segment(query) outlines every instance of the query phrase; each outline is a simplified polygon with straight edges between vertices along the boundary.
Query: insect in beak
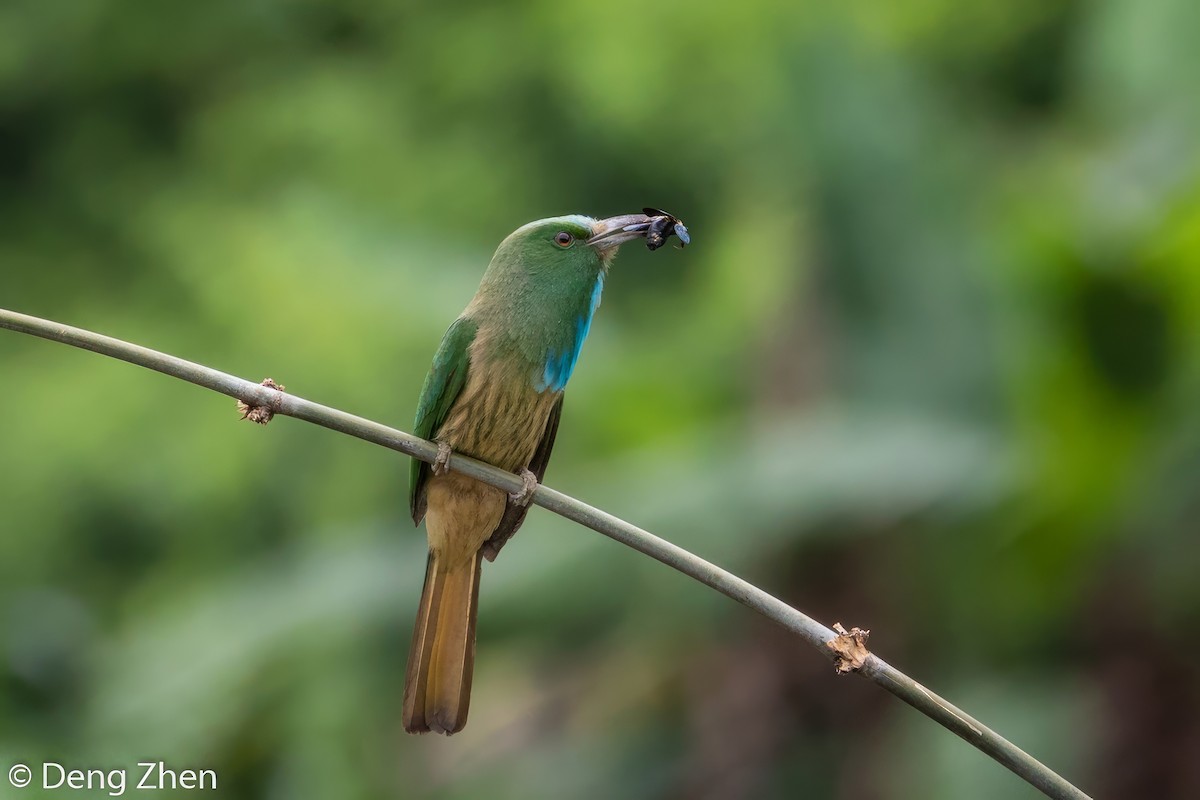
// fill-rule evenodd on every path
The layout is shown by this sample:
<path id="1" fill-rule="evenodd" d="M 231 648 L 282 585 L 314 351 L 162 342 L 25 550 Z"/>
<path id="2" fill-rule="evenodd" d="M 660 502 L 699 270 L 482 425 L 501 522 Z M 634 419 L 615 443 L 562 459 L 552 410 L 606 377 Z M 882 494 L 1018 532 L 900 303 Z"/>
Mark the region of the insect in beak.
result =
<path id="1" fill-rule="evenodd" d="M 683 245 L 690 244 L 690 236 L 686 228 L 678 218 L 666 212 L 652 208 L 645 208 L 642 214 L 631 214 L 612 217 L 599 221 L 594 228 L 594 235 L 587 240 L 587 244 L 607 249 L 643 236 L 646 240 L 648 249 L 652 251 L 662 246 L 672 234 L 678 237 Z"/>
<path id="2" fill-rule="evenodd" d="M 672 233 L 678 237 L 682 247 L 690 244 L 690 235 L 686 227 L 678 218 L 668 212 L 648 207 L 643 209 L 644 214 L 651 219 L 646 232 L 647 247 L 652 251 L 664 245 Z"/>

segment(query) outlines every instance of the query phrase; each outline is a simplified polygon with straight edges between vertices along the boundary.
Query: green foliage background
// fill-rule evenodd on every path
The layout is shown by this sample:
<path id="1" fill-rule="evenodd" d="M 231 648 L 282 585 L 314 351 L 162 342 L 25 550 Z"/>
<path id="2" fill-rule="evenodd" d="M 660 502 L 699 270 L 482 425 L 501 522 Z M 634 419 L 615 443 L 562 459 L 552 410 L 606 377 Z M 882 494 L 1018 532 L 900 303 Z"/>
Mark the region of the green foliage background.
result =
<path id="1" fill-rule="evenodd" d="M 549 483 L 720 563 L 822 619 L 873 628 L 872 647 L 1100 797 L 1199 797 L 1200 333 L 1200 6 L 1192 0 L 786 3 L 775 0 L 427 5 L 377 0 L 211 3 L 17 2 L 0 7 L 0 305 L 108 333 L 254 379 L 269 375 L 309 398 L 405 428 L 439 336 L 469 298 L 495 243 L 526 220 L 572 211 L 606 216 L 660 204 L 687 220 L 696 244 L 685 251 L 625 248 L 570 390 Z M 825 661 L 729 601 L 611 542 L 540 511 L 485 574 L 472 723 L 454 739 L 405 737 L 399 726 L 402 679 L 425 544 L 406 516 L 404 460 L 393 453 L 285 419 L 266 429 L 237 423 L 231 401 L 126 365 L 23 337 L 0 334 L 0 761 L 113 767 L 151 758 L 219 771 L 221 798 L 640 797 L 1032 798 L 1035 792 L 964 744 L 864 682 L 834 678 Z"/>

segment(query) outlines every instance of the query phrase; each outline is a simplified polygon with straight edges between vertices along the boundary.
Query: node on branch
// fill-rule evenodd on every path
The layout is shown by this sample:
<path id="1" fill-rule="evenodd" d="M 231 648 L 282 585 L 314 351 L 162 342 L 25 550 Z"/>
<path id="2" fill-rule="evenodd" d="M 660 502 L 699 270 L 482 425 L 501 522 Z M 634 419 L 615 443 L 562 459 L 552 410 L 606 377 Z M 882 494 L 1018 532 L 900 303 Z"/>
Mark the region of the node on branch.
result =
<path id="1" fill-rule="evenodd" d="M 272 396 L 272 404 L 266 405 L 250 405 L 239 399 L 237 403 L 237 409 L 243 420 L 248 420 L 258 424 L 265 425 L 271 421 L 278 408 L 278 400 Z M 266 388 L 274 390 L 280 393 L 284 392 L 285 386 L 276 383 L 273 379 L 268 377 L 263 380 L 260 385 Z"/>
<path id="2" fill-rule="evenodd" d="M 833 624 L 833 629 L 838 635 L 826 645 L 835 652 L 834 660 L 836 672 L 842 674 L 859 671 L 863 667 L 870 652 L 864 645 L 871 631 L 855 627 L 847 631 L 840 622 Z"/>

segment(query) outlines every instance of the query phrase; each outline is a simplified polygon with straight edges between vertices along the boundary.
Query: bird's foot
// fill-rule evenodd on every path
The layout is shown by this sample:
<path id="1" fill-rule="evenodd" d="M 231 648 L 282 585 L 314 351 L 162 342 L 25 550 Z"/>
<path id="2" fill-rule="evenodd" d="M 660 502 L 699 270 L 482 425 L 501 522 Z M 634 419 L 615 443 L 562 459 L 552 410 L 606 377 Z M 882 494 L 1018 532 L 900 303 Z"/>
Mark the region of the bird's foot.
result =
<path id="1" fill-rule="evenodd" d="M 529 505 L 532 500 L 533 495 L 539 484 L 536 475 L 527 468 L 523 468 L 517 474 L 521 477 L 523 484 L 522 489 L 517 492 L 509 494 L 510 500 L 517 505 L 524 507 Z"/>
<path id="2" fill-rule="evenodd" d="M 449 460 L 452 454 L 452 448 L 446 442 L 438 442 L 438 448 L 436 457 L 432 465 L 432 471 L 435 476 L 441 476 L 446 474 L 449 470 Z"/>

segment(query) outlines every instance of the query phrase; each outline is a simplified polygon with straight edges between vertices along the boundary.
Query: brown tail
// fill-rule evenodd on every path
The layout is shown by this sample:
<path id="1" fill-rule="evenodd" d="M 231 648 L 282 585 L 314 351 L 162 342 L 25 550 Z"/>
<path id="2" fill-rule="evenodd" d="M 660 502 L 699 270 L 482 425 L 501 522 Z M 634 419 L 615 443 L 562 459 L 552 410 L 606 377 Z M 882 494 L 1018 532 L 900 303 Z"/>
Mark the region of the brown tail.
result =
<path id="1" fill-rule="evenodd" d="M 403 709 L 403 727 L 410 733 L 438 732 L 449 735 L 462 730 L 467 720 L 472 682 L 479 583 L 482 555 L 478 554 L 470 561 L 447 567 L 439 556 L 431 551 L 428 558 L 426 577 L 414 629 L 407 671 Z"/>

